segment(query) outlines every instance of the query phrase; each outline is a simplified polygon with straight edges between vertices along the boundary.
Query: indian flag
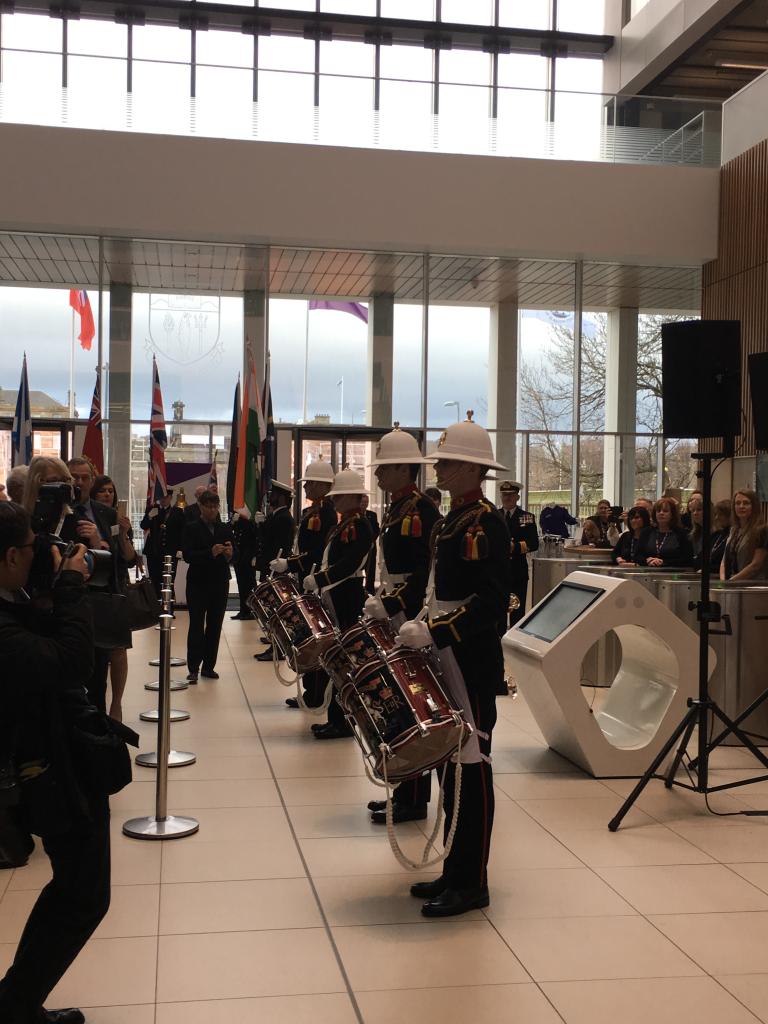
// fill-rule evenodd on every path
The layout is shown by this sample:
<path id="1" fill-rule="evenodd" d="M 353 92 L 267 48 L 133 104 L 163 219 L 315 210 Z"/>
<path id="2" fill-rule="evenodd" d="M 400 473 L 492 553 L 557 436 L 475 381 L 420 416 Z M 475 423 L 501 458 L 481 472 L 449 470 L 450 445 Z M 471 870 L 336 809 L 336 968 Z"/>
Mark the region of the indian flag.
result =
<path id="1" fill-rule="evenodd" d="M 252 514 L 259 510 L 260 498 L 260 444 L 266 430 L 259 388 L 257 382 L 255 365 L 249 353 L 248 367 L 243 398 L 243 410 L 240 422 L 240 430 L 234 494 L 234 509 L 247 507 Z"/>

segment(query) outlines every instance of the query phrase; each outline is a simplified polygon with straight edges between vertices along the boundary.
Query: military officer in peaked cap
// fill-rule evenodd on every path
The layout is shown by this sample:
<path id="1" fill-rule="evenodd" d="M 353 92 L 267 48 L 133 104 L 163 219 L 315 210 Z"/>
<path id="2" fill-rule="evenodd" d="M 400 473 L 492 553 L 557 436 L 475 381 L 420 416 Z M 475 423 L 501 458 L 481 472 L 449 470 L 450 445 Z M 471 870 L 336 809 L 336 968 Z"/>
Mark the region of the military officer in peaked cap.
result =
<path id="1" fill-rule="evenodd" d="M 379 542 L 379 578 L 385 588 L 382 595 L 370 597 L 364 607 L 365 614 L 373 618 L 390 618 L 396 629 L 407 619 L 415 618 L 423 606 L 429 574 L 431 533 L 441 516 L 434 503 L 418 489 L 416 482 L 422 461 L 422 454 L 414 437 L 396 424 L 395 429 L 381 438 L 372 464 L 379 486 L 389 494 L 390 502 L 383 517 Z M 426 819 L 430 790 L 430 773 L 401 783 L 394 790 L 393 820 L 397 822 Z M 371 801 L 368 806 L 372 813 L 372 822 L 386 824 L 386 801 Z"/>
<path id="2" fill-rule="evenodd" d="M 518 608 L 509 611 L 509 627 L 515 625 L 525 614 L 529 578 L 528 553 L 538 550 L 539 540 L 535 516 L 518 505 L 522 485 L 515 481 L 505 481 L 500 484 L 499 491 L 501 499 L 500 511 L 507 525 L 510 535 L 509 559 L 511 592 L 519 601 Z"/>
<path id="3" fill-rule="evenodd" d="M 434 462 L 439 489 L 450 492 L 450 511 L 435 527 L 432 545 L 432 563 L 427 595 L 428 620 L 407 621 L 398 631 L 402 643 L 415 648 L 433 644 L 439 656 L 446 684 L 475 731 L 461 751 L 462 772 L 459 816 L 453 846 L 443 865 L 442 875 L 433 881 L 416 883 L 411 888 L 412 896 L 425 900 L 421 912 L 428 917 L 448 917 L 489 905 L 487 869 L 494 812 L 494 793 L 490 759 L 492 731 L 496 720 L 496 693 L 504 674 L 501 642 L 497 625 L 507 609 L 509 533 L 495 506 L 485 499 L 481 485 L 490 469 L 505 469 L 495 461 L 488 432 L 471 420 L 471 411 L 466 421 L 452 425 L 441 435 L 436 452 L 424 461 Z M 444 798 L 447 836 L 456 798 L 454 763 L 445 765 Z"/>

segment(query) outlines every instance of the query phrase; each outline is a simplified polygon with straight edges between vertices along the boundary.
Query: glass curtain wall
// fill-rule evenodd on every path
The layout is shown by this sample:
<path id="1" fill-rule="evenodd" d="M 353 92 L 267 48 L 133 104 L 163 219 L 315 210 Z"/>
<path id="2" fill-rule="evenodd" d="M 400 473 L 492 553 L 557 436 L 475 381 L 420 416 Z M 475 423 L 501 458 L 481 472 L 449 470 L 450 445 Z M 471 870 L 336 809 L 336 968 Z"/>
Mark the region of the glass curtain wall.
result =
<path id="1" fill-rule="evenodd" d="M 694 487 L 693 439 L 663 439 L 661 417 L 661 324 L 698 316 L 699 269 L 626 267 L 609 264 L 443 255 L 366 253 L 0 234 L 0 267 L 6 268 L 0 298 L 0 474 L 10 465 L 10 432 L 22 362 L 26 352 L 38 453 L 79 450 L 88 418 L 100 352 L 103 381 L 102 405 L 108 466 L 125 492 L 130 484 L 133 510 L 137 515 L 145 499 L 152 360 L 158 365 L 169 441 L 168 462 L 195 462 L 225 485 L 234 387 L 251 351 L 263 374 L 264 339 L 268 336 L 274 419 L 277 424 L 388 428 L 393 421 L 425 433 L 432 448 L 443 430 L 473 410 L 475 420 L 490 429 L 497 456 L 524 485 L 525 502 L 535 512 L 548 503 L 564 504 L 580 516 L 591 514 L 601 496 L 628 507 L 639 495 L 654 497 L 667 490 L 685 496 Z M 79 342 L 80 318 L 69 306 L 70 289 L 87 291 L 96 330 L 89 350 Z"/>

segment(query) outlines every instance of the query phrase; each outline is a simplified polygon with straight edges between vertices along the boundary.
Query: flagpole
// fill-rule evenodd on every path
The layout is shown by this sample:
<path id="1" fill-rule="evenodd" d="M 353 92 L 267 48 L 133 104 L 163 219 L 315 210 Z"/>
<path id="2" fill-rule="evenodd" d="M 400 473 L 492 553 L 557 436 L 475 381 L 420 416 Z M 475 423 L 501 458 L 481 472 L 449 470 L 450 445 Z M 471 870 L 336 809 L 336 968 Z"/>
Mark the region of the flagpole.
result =
<path id="1" fill-rule="evenodd" d="M 74 418 L 74 375 L 75 353 L 75 323 L 74 318 L 75 314 L 74 307 L 71 312 L 71 343 L 70 356 L 69 379 L 69 397 L 68 410 L 69 418 Z"/>
<path id="2" fill-rule="evenodd" d="M 309 301 L 308 299 L 306 305 L 305 328 L 305 355 L 303 385 L 303 403 L 302 422 L 306 424 L 307 420 L 308 373 L 309 343 Z"/>
<path id="3" fill-rule="evenodd" d="M 337 382 L 337 386 L 340 386 L 340 415 L 339 422 L 340 424 L 344 422 L 344 377 L 342 376 L 340 380 Z"/>

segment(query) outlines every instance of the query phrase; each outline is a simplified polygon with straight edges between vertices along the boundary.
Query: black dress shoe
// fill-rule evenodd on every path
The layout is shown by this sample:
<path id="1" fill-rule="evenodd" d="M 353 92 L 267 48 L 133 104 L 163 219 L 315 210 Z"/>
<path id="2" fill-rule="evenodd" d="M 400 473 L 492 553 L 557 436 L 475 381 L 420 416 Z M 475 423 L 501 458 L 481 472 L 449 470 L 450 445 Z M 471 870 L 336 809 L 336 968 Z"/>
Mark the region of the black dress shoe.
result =
<path id="1" fill-rule="evenodd" d="M 245 617 L 242 612 L 238 612 L 237 614 L 230 616 L 231 620 L 235 621 L 244 619 Z"/>
<path id="2" fill-rule="evenodd" d="M 254 656 L 256 660 L 263 662 L 271 662 L 275 660 L 274 653 L 274 648 L 271 646 L 264 651 Z M 285 656 L 280 652 L 278 652 L 277 659 L 279 661 L 285 660 Z"/>
<path id="3" fill-rule="evenodd" d="M 433 899 L 446 890 L 447 886 L 442 876 L 430 881 L 425 881 L 414 883 L 410 888 L 410 894 L 415 898 L 425 900 Z"/>
<path id="4" fill-rule="evenodd" d="M 189 671 L 186 677 L 186 681 L 191 685 L 194 685 L 198 683 L 198 671 Z"/>
<path id="5" fill-rule="evenodd" d="M 292 697 L 285 699 L 285 703 L 288 707 L 298 709 L 299 707 L 299 703 L 297 698 Z"/>
<path id="6" fill-rule="evenodd" d="M 259 638 L 259 642 L 263 644 L 269 644 L 270 642 L 269 638 L 265 635 L 261 635 Z"/>
<path id="7" fill-rule="evenodd" d="M 43 1024 L 85 1024 L 85 1017 L 81 1010 L 77 1008 L 66 1008 L 68 1009 L 50 1010 L 43 1010 L 42 1015 L 40 1019 Z"/>
<path id="8" fill-rule="evenodd" d="M 386 809 L 386 800 L 370 800 L 367 805 L 367 809 L 371 811 L 381 811 Z"/>
<path id="9" fill-rule="evenodd" d="M 219 674 L 213 669 L 207 669 L 203 668 L 200 674 L 203 678 L 212 679 L 216 680 L 220 678 Z"/>
<path id="10" fill-rule="evenodd" d="M 320 731 L 321 731 L 327 727 L 329 723 L 315 723 L 311 725 L 311 733 L 315 734 Z"/>
<path id="11" fill-rule="evenodd" d="M 315 738 L 321 740 L 327 740 L 351 737 L 352 735 L 351 731 L 347 729 L 343 729 L 329 723 L 316 730 L 313 730 Z"/>
<path id="12" fill-rule="evenodd" d="M 439 918 L 459 915 L 472 910 L 484 908 L 489 905 L 489 892 L 487 887 L 477 888 L 478 889 L 460 890 L 446 888 L 438 895 L 424 903 L 421 909 L 422 916 L 433 918 Z"/>
<path id="13" fill-rule="evenodd" d="M 422 806 L 393 804 L 393 808 L 392 817 L 395 824 L 409 821 L 422 820 L 427 819 L 427 809 L 426 805 Z M 381 810 L 373 810 L 371 817 L 372 823 L 381 824 L 386 824 L 386 807 Z"/>

